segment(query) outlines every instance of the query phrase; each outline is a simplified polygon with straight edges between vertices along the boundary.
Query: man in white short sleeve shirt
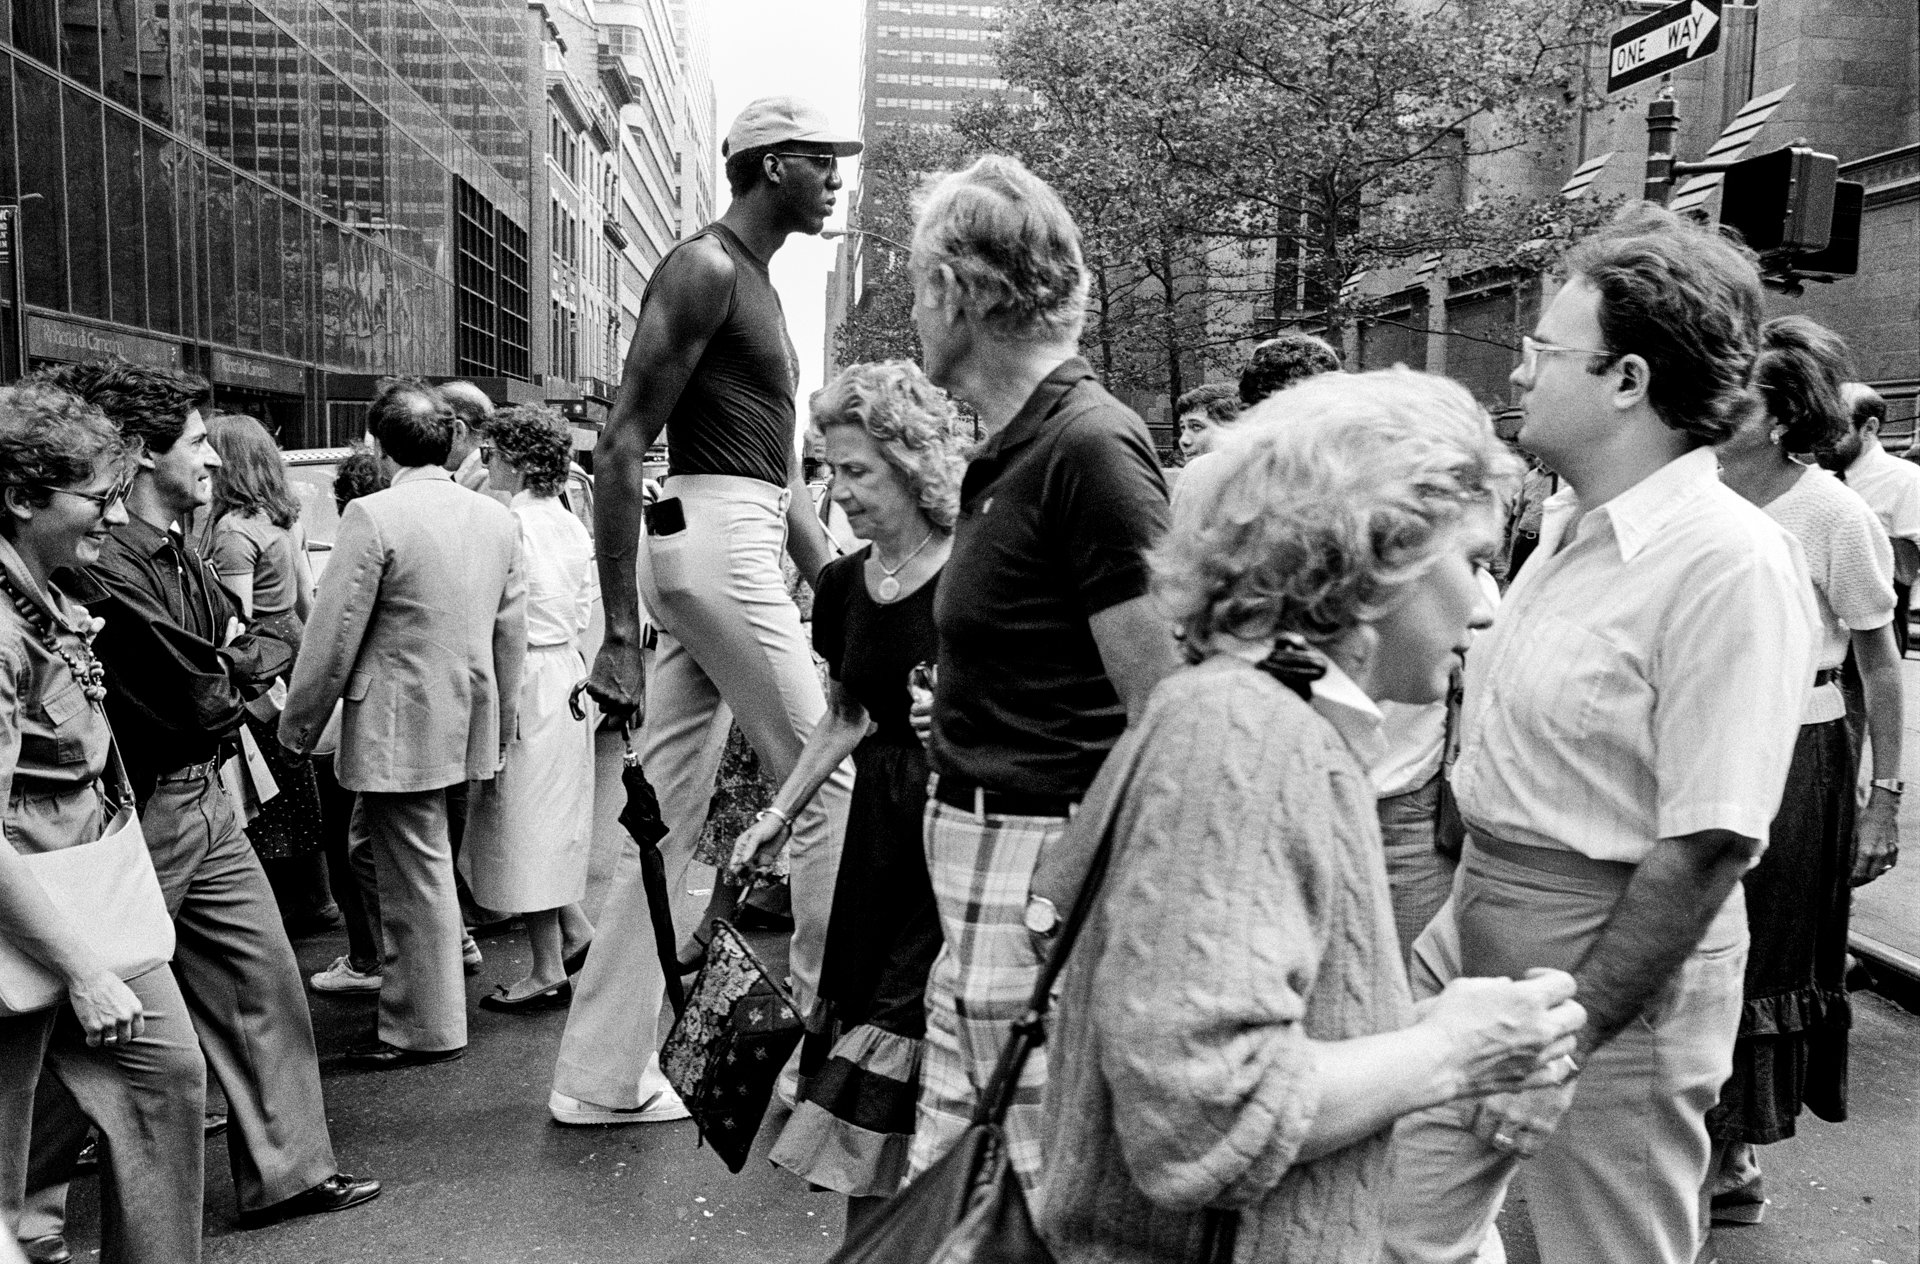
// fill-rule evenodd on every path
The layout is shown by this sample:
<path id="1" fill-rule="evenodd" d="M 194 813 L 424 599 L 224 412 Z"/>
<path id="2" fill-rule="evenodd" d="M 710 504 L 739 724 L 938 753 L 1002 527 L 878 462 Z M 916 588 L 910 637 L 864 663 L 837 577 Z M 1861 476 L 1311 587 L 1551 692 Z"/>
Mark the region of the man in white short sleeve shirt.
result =
<path id="1" fill-rule="evenodd" d="M 1908 613 L 1911 587 L 1920 569 L 1920 466 L 1892 455 L 1878 440 L 1887 415 L 1885 399 L 1865 383 L 1848 383 L 1843 391 L 1851 414 L 1851 431 L 1822 463 L 1842 476 L 1846 482 L 1874 510 L 1892 541 L 1894 550 L 1895 634 L 1902 656 L 1908 648 Z"/>
<path id="2" fill-rule="evenodd" d="M 1657 207 L 1639 207 L 1568 255 L 1569 281 L 1545 309 L 1511 380 L 1525 392 L 1521 443 L 1559 473 L 1567 485 L 1547 502 L 1538 547 L 1468 660 L 1461 754 L 1451 779 L 1469 834 L 1452 898 L 1415 945 L 1412 972 L 1418 994 L 1456 975 L 1521 975 L 1538 966 L 1571 970 L 1589 1015 L 1566 1086 L 1449 1105 L 1405 1118 L 1398 1129 L 1386 1258 L 1402 1264 L 1474 1260 L 1515 1172 L 1528 1159 L 1529 1207 L 1545 1262 L 1691 1264 L 1700 1242 L 1698 1196 L 1710 1152 L 1704 1120 L 1731 1068 L 1748 942 L 1738 879 L 1760 854 L 1781 793 L 1813 671 L 1813 596 L 1799 548 L 1785 531 L 1720 483 L 1712 448 L 1747 405 L 1763 300 L 1751 256 Z"/>

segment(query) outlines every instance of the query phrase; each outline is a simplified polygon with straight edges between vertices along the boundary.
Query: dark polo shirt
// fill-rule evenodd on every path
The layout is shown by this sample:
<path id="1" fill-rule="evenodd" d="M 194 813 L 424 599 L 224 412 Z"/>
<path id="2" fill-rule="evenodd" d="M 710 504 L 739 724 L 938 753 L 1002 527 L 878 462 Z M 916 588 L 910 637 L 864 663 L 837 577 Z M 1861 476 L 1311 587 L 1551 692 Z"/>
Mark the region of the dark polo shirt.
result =
<path id="1" fill-rule="evenodd" d="M 1019 413 L 974 456 L 966 471 L 951 556 L 942 573 L 934 607 L 940 642 L 932 747 L 936 771 L 998 790 L 1079 798 L 1126 727 L 1126 712 L 1106 673 L 1088 622 L 1089 616 L 1147 593 L 1149 573 L 1144 554 L 1168 526 L 1167 489 L 1145 423 L 1098 384 L 1084 359 L 1066 360 L 1040 384 Z"/>

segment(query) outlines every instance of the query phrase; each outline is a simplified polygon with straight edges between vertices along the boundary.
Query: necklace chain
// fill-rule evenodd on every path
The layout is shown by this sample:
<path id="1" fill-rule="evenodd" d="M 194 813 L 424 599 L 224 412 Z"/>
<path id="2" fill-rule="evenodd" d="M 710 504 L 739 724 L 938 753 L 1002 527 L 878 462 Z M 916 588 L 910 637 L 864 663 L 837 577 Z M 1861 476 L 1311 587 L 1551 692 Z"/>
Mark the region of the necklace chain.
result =
<path id="1" fill-rule="evenodd" d="M 89 701 L 97 704 L 103 702 L 107 694 L 103 668 L 91 649 L 92 629 L 82 632 L 62 624 L 79 646 L 77 654 L 62 642 L 56 630 L 53 616 L 19 589 L 10 577 L 0 574 L 0 585 L 42 644 L 63 661 Z"/>
<path id="2" fill-rule="evenodd" d="M 877 598 L 884 603 L 891 603 L 901 596 L 901 586 L 895 576 L 925 549 L 935 533 L 931 527 L 918 546 L 895 566 L 889 568 L 881 556 L 878 541 L 873 545 L 873 558 L 883 572 L 883 577 L 877 586 Z"/>
<path id="3" fill-rule="evenodd" d="M 897 565 L 888 567 L 884 559 L 880 554 L 879 547 L 876 542 L 874 556 L 887 579 L 893 577 L 924 550 L 936 531 L 930 527 L 920 544 Z"/>

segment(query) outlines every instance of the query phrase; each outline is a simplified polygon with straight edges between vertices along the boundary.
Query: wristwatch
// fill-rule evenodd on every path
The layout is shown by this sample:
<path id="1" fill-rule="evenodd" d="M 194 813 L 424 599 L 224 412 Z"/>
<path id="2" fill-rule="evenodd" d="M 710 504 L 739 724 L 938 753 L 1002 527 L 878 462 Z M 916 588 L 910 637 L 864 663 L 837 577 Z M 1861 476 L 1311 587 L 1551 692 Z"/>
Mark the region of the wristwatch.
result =
<path id="1" fill-rule="evenodd" d="M 1057 928 L 1060 920 L 1057 908 L 1053 901 L 1038 895 L 1029 895 L 1023 917 L 1025 928 L 1035 935 L 1051 935 Z"/>
<path id="2" fill-rule="evenodd" d="M 1903 795 L 1905 787 L 1905 781 L 1898 778 L 1872 779 L 1869 785 L 1874 789 L 1884 790 L 1897 796 Z"/>

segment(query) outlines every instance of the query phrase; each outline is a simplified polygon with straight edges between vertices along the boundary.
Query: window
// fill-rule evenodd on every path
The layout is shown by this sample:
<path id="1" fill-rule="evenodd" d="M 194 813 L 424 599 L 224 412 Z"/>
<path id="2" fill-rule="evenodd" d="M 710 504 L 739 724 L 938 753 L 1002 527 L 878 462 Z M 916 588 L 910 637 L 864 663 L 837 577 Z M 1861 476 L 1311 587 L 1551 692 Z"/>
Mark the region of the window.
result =
<path id="1" fill-rule="evenodd" d="M 883 109 L 887 108 L 931 112 L 950 112 L 963 102 L 953 99 L 936 99 L 889 97 L 876 97 L 876 106 Z"/>
<path id="2" fill-rule="evenodd" d="M 876 7 L 881 11 L 923 16 L 961 17 L 983 19 L 995 19 L 1000 16 L 1001 5 L 925 2 L 921 0 L 881 0 Z"/>
<path id="3" fill-rule="evenodd" d="M 459 374 L 474 376 L 506 376 L 526 380 L 528 369 L 528 273 L 526 232 L 499 212 L 469 184 L 454 178 L 456 225 L 455 363 Z"/>
<path id="4" fill-rule="evenodd" d="M 944 75 L 927 73 L 883 73 L 875 76 L 877 83 L 892 85 L 932 87 L 973 90 L 1004 90 L 1008 85 L 1006 80 L 1001 78 Z"/>
<path id="5" fill-rule="evenodd" d="M 891 39 L 914 40 L 942 40 L 966 42 L 985 42 L 998 39 L 1000 32 L 992 29 L 886 25 L 878 25 L 877 37 L 882 40 Z"/>

